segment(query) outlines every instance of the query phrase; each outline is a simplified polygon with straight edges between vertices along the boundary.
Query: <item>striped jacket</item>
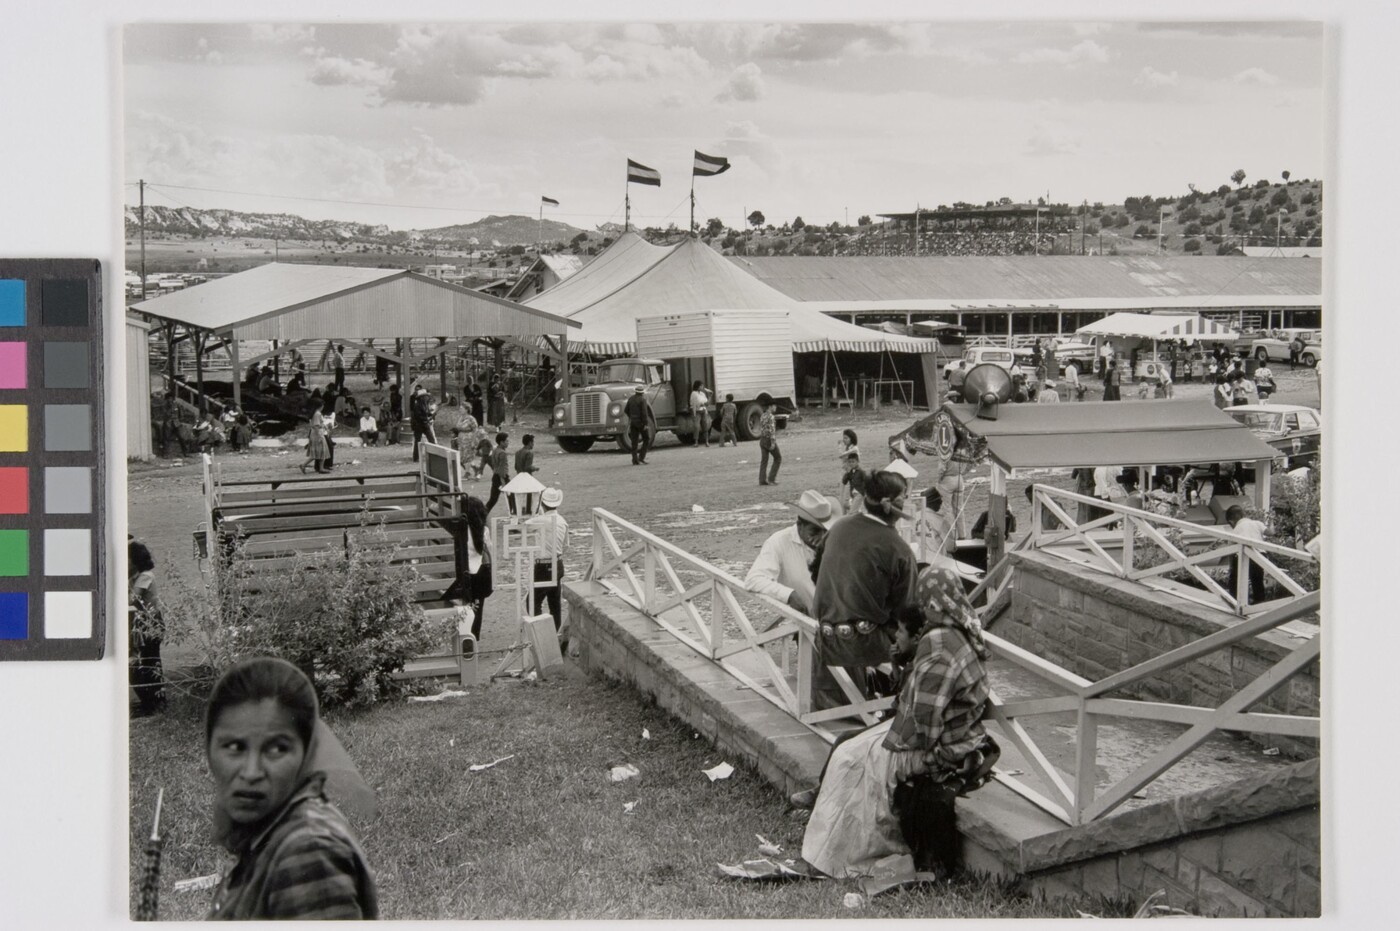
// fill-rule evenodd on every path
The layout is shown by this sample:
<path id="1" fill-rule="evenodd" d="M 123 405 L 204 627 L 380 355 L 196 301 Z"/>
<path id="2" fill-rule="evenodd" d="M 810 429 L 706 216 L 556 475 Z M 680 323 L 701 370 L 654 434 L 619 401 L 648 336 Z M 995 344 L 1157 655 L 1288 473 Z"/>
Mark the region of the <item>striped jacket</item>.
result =
<path id="1" fill-rule="evenodd" d="M 317 775 L 308 780 L 267 827 L 250 843 L 216 892 L 209 920 L 308 919 L 378 919 L 377 893 L 364 856 L 343 814 L 322 795 L 324 776 Z"/>

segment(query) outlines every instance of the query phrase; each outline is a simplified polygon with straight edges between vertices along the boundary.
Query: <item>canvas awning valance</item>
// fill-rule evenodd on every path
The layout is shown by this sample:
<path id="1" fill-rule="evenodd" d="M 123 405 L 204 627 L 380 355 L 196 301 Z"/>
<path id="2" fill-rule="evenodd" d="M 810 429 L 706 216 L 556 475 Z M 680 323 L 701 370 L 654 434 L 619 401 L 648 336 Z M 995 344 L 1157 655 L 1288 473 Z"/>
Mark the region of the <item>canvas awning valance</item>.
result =
<path id="1" fill-rule="evenodd" d="M 1128 337 L 1162 341 L 1171 340 L 1191 339 L 1224 340 L 1236 338 L 1238 334 L 1227 326 L 1197 315 L 1115 313 L 1075 330 L 1078 335 Z"/>

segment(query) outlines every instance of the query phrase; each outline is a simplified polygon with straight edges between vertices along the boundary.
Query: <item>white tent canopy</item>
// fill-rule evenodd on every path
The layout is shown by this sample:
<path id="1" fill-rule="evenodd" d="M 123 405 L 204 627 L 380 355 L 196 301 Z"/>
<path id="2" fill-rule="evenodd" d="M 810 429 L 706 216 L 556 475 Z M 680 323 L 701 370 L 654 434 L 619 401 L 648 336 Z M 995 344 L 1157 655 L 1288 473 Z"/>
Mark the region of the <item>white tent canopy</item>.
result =
<path id="1" fill-rule="evenodd" d="M 1228 327 L 1196 315 L 1120 313 L 1113 314 L 1075 330 L 1076 334 L 1088 336 L 1123 337 L 1160 341 L 1191 339 L 1228 340 L 1236 338 L 1238 334 Z"/>

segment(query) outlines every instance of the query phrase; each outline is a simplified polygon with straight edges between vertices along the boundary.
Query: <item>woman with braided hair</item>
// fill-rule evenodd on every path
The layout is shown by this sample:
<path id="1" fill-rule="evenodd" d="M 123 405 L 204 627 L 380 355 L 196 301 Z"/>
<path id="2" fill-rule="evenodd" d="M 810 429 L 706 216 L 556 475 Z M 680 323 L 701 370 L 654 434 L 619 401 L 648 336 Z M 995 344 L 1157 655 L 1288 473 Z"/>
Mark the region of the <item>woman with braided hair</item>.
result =
<path id="1" fill-rule="evenodd" d="M 803 859 L 821 872 L 840 879 L 879 876 L 913 880 L 916 871 L 952 872 L 958 864 L 953 799 L 984 784 L 1000 751 L 981 724 L 990 694 L 984 663 L 990 658 L 976 615 L 965 595 L 959 577 L 950 569 L 932 564 L 921 571 L 914 596 L 922 626 L 914 633 L 902 614 L 895 650 L 914 648 L 896 700 L 894 716 L 833 747 L 819 789 L 793 795 L 793 805 L 813 808 L 802 846 Z"/>

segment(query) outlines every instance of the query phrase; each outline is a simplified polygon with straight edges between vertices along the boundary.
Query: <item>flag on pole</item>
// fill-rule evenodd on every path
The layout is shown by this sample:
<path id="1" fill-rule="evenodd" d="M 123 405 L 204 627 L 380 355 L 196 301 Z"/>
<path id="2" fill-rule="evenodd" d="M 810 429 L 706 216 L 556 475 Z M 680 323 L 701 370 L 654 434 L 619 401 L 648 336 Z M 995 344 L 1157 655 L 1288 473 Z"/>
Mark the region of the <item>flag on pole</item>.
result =
<path id="1" fill-rule="evenodd" d="M 541 204 L 546 205 L 558 206 L 560 202 L 555 199 L 545 196 L 541 196 Z"/>
<path id="2" fill-rule="evenodd" d="M 627 182 L 660 186 L 660 175 L 658 171 L 628 159 L 627 164 Z"/>
<path id="3" fill-rule="evenodd" d="M 720 174 L 730 169 L 730 164 L 727 158 L 707 155 L 696 150 L 694 154 L 693 176 L 711 176 Z"/>

